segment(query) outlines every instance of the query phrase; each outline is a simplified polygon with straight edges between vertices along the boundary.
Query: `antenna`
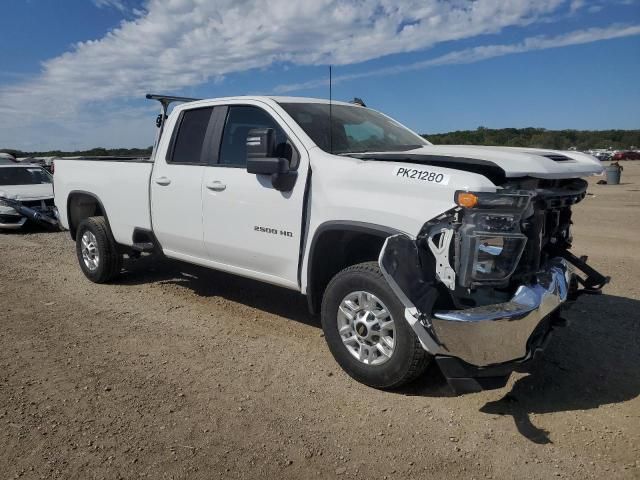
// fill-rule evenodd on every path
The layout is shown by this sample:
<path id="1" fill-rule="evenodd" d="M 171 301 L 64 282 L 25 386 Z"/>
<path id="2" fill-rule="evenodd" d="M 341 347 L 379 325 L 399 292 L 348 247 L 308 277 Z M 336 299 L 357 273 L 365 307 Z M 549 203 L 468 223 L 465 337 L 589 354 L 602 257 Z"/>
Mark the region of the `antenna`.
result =
<path id="1" fill-rule="evenodd" d="M 330 153 L 333 153 L 333 139 L 332 116 L 332 65 L 329 65 L 329 133 L 330 149 Z"/>

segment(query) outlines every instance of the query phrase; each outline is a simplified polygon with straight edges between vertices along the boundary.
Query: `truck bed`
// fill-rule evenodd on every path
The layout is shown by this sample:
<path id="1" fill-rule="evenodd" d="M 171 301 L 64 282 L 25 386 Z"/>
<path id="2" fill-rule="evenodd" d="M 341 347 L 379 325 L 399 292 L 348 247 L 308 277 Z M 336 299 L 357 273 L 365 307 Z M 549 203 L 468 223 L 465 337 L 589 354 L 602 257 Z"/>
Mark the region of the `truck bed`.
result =
<path id="1" fill-rule="evenodd" d="M 67 202 L 70 195 L 76 193 L 86 193 L 96 197 L 106 212 L 117 212 L 117 216 L 108 219 L 115 239 L 120 244 L 131 245 L 134 227 L 151 229 L 149 194 L 149 182 L 153 164 L 151 160 L 143 158 L 99 157 L 93 158 L 55 159 L 54 198 L 59 212 L 60 225 L 64 228 L 69 228 Z"/>

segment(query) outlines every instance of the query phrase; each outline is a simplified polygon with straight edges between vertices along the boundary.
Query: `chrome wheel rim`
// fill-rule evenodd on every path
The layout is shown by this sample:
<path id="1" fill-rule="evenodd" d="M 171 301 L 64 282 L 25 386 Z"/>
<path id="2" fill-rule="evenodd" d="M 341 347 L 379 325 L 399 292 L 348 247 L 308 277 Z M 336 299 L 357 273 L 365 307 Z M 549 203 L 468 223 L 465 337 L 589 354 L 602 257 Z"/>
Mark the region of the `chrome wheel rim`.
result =
<path id="1" fill-rule="evenodd" d="M 381 365 L 388 361 L 393 354 L 395 346 L 395 324 L 389 310 L 379 298 L 369 292 L 363 291 L 356 291 L 345 296 L 338 308 L 337 323 L 337 328 L 344 345 L 352 356 L 362 363 L 369 365 Z"/>
<path id="2" fill-rule="evenodd" d="M 82 236 L 81 241 L 82 246 L 81 249 L 82 257 L 85 265 L 90 271 L 94 271 L 98 268 L 100 259 L 98 249 L 96 236 L 90 231 L 85 231 Z"/>

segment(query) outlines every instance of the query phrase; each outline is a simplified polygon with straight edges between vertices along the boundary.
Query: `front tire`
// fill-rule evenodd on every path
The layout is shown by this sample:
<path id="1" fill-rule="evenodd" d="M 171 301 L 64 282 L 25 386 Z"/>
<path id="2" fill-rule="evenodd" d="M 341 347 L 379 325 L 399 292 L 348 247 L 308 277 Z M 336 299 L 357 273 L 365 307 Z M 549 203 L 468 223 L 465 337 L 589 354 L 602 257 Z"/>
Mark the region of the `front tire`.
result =
<path id="1" fill-rule="evenodd" d="M 82 221 L 78 227 L 76 234 L 76 250 L 78 261 L 83 272 L 88 279 L 95 283 L 105 283 L 116 277 L 120 272 L 122 264 L 122 255 L 118 253 L 116 243 L 103 216 L 97 216 L 95 217 L 90 217 Z"/>
<path id="2" fill-rule="evenodd" d="M 387 389 L 396 388 L 412 381 L 424 372 L 432 357 L 421 346 L 419 340 L 404 318 L 404 306 L 391 291 L 376 262 L 366 262 L 349 267 L 338 273 L 328 285 L 323 298 L 321 319 L 323 331 L 330 350 L 338 363 L 351 377 L 362 383 L 376 388 Z"/>

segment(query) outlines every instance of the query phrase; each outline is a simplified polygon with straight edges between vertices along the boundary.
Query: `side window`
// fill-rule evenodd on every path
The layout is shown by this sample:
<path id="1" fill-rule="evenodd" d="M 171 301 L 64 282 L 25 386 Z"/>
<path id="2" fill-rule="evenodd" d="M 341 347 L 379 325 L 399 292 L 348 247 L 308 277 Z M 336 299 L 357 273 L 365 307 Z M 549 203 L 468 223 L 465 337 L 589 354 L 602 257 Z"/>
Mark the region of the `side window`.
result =
<path id="1" fill-rule="evenodd" d="M 202 164 L 202 151 L 204 143 L 206 131 L 210 120 L 213 108 L 209 107 L 200 109 L 186 110 L 182 113 L 176 133 L 173 139 L 173 147 L 171 150 L 171 157 L 167 159 L 169 163 L 176 164 Z"/>
<path id="2" fill-rule="evenodd" d="M 248 132 L 252 129 L 257 128 L 274 128 L 276 136 L 276 143 L 278 151 L 282 152 L 282 156 L 291 160 L 290 147 L 286 135 L 274 119 L 266 112 L 258 107 L 248 106 L 230 106 L 226 120 L 220 150 L 219 163 L 223 165 L 246 166 L 246 140 Z"/>

